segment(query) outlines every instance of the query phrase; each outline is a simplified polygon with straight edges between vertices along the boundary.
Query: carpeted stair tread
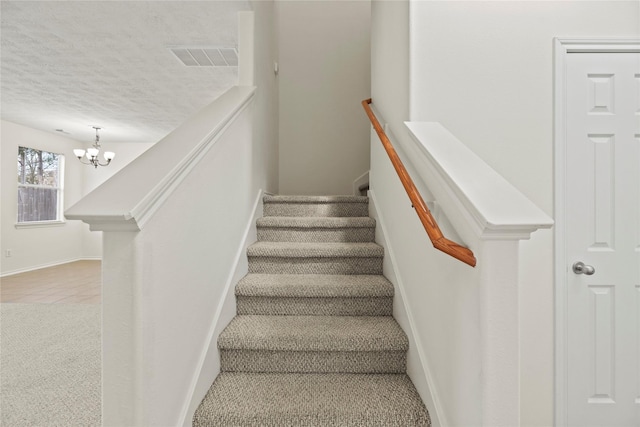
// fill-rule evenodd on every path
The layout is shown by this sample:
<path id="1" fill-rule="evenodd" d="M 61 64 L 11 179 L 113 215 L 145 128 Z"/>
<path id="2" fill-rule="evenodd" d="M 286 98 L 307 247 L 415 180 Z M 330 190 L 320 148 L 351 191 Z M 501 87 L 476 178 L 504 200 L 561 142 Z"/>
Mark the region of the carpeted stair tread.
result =
<path id="1" fill-rule="evenodd" d="M 382 246 L 372 242 L 363 242 L 351 243 L 339 242 L 335 243 L 317 242 L 308 243 L 292 242 L 257 242 L 249 246 L 246 253 L 250 257 L 293 258 L 339 258 L 382 258 L 384 255 L 384 250 Z"/>
<path id="2" fill-rule="evenodd" d="M 257 220 L 257 235 L 259 241 L 286 242 L 373 242 L 375 238 L 375 220 L 368 217 L 319 217 L 315 216 L 299 217 L 277 216 L 266 216 Z"/>
<path id="3" fill-rule="evenodd" d="M 321 315 L 332 316 L 392 316 L 394 287 L 383 275 L 344 275 L 322 274 L 256 274 L 247 274 L 235 287 L 237 314 L 246 315 L 304 315 L 317 316 Z"/>
<path id="4" fill-rule="evenodd" d="M 357 351 L 361 352 L 374 351 L 408 351 L 408 340 L 404 332 L 391 316 L 265 316 L 243 315 L 235 317 L 218 337 L 218 346 L 221 350 L 228 349 L 237 349 L 279 351 Z"/>
<path id="5" fill-rule="evenodd" d="M 303 426 L 312 427 L 421 427 L 430 425 L 429 415 L 410 379 L 404 374 L 314 374 L 280 373 L 221 373 L 213 384 L 194 416 L 193 426 L 276 427 Z"/>
<path id="6" fill-rule="evenodd" d="M 286 217 L 365 217 L 369 216 L 368 209 L 368 198 L 364 196 L 265 196 L 263 199 L 263 212 L 265 217 L 271 216 Z"/>
<path id="7" fill-rule="evenodd" d="M 249 274 L 240 280 L 235 289 L 236 296 L 268 297 L 297 298 L 359 298 L 382 297 L 392 297 L 394 293 L 393 285 L 382 275 L 336 275 L 314 274 L 282 274 L 278 275 L 266 274 Z"/>
<path id="8" fill-rule="evenodd" d="M 278 227 L 285 228 L 312 229 L 341 228 L 374 228 L 376 224 L 374 219 L 369 217 L 274 217 L 262 217 L 257 220 L 257 228 L 274 228 Z"/>
<path id="9" fill-rule="evenodd" d="M 263 197 L 263 203 L 286 203 L 301 204 L 305 203 L 312 204 L 339 203 L 357 203 L 368 204 L 369 201 L 367 196 L 352 196 L 344 195 L 322 196 L 287 195 L 267 195 Z"/>

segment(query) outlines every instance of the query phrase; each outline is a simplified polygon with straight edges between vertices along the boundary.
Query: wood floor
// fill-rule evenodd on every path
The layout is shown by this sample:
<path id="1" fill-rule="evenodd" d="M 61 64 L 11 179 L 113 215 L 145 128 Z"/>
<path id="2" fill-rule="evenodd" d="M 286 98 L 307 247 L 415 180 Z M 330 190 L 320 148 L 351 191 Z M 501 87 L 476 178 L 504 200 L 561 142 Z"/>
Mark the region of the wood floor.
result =
<path id="1" fill-rule="evenodd" d="M 101 262 L 85 260 L 69 263 L 5 277 L 0 279 L 0 303 L 41 303 L 45 304 L 64 303 L 101 304 Z"/>

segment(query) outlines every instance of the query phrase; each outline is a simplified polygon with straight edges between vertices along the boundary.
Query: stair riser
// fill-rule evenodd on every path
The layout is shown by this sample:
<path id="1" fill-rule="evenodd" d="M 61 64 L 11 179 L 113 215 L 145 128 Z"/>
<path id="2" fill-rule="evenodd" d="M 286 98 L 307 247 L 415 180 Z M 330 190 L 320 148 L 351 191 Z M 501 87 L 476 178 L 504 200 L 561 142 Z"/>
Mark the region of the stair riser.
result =
<path id="1" fill-rule="evenodd" d="M 391 316 L 393 307 L 393 297 L 353 298 L 313 298 L 251 297 L 237 296 L 237 314 L 242 315 L 301 315 L 334 316 Z"/>
<path id="2" fill-rule="evenodd" d="M 374 257 L 363 257 L 341 258 L 343 257 L 309 258 L 275 257 L 249 256 L 249 273 L 272 274 L 330 274 L 355 275 L 366 274 L 371 275 L 382 274 L 382 258 Z"/>
<path id="3" fill-rule="evenodd" d="M 367 352 L 345 351 L 334 352 L 318 351 L 274 351 L 252 350 L 224 350 L 220 350 L 221 365 L 221 371 L 228 372 L 279 372 L 283 373 L 302 372 L 329 373 L 406 373 L 406 351 L 381 351 Z"/>
<path id="4" fill-rule="evenodd" d="M 258 241 L 285 242 L 325 242 L 329 243 L 346 242 L 373 242 L 375 239 L 375 228 L 350 228 L 328 229 L 304 229 L 282 228 L 262 228 L 258 227 Z"/>
<path id="5" fill-rule="evenodd" d="M 308 217 L 364 217 L 369 216 L 367 203 L 322 203 L 318 204 L 308 203 L 265 203 L 263 209 L 263 216 Z"/>

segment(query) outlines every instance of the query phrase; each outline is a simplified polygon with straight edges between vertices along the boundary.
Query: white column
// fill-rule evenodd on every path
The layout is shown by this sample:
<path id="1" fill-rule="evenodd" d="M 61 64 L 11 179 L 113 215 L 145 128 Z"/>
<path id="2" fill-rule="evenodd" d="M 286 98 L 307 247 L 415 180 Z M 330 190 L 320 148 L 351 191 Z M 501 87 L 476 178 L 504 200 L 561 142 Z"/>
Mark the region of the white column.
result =
<path id="1" fill-rule="evenodd" d="M 140 298 L 142 282 L 142 270 L 139 265 L 141 257 L 140 233 L 127 231 L 103 231 L 102 296 L 102 425 L 107 427 L 112 426 L 144 426 L 142 403 L 142 350 L 141 335 L 142 319 L 140 307 Z"/>
<path id="2" fill-rule="evenodd" d="M 480 271 L 480 317 L 482 376 L 481 380 L 482 394 L 482 425 L 494 427 L 511 427 L 520 425 L 519 331 L 518 276 L 518 240 L 486 240 L 481 242 L 478 258 L 478 267 Z"/>

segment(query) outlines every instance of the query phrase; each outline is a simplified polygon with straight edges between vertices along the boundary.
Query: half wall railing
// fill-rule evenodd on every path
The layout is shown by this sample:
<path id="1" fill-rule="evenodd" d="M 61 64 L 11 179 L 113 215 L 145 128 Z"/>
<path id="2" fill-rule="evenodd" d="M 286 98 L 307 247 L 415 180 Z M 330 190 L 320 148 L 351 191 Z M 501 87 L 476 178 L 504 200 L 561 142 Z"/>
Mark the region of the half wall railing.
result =
<path id="1" fill-rule="evenodd" d="M 384 274 L 394 283 L 400 302 L 394 309 L 398 321 L 407 332 L 410 343 L 407 371 L 430 411 L 434 425 L 466 425 L 505 426 L 520 425 L 520 356 L 521 352 L 520 327 L 521 292 L 531 277 L 532 261 L 541 258 L 532 252 L 550 233 L 541 233 L 531 242 L 523 243 L 537 230 L 551 228 L 553 220 L 440 123 L 418 121 L 402 122 L 391 108 L 399 108 L 381 93 L 376 103 L 369 100 L 362 102 L 376 132 L 371 132 L 370 213 L 377 223 L 376 241 L 385 248 Z M 477 268 L 469 268 L 447 253 L 450 248 L 459 248 L 468 261 L 477 259 Z M 447 243 L 440 230 L 466 245 L 473 253 L 456 243 Z M 431 249 L 423 234 L 425 229 L 439 251 Z M 420 194 L 436 205 L 429 212 Z M 403 205 L 407 193 L 415 209 Z M 444 250 L 435 244 L 445 241 Z M 394 120 L 385 122 L 385 114 Z"/>
<path id="2" fill-rule="evenodd" d="M 264 184 L 255 180 L 256 168 L 266 168 L 253 154 L 261 150 L 263 141 L 253 138 L 255 96 L 256 88 L 252 86 L 234 86 L 65 212 L 66 218 L 85 221 L 93 231 L 102 231 L 103 250 L 102 271 L 102 419 L 104 425 L 139 426 L 190 424 L 193 402 L 201 400 L 219 370 L 215 342 L 216 328 L 230 320 L 229 289 L 237 269 L 242 270 L 238 263 L 244 253 L 243 244 Z"/>

